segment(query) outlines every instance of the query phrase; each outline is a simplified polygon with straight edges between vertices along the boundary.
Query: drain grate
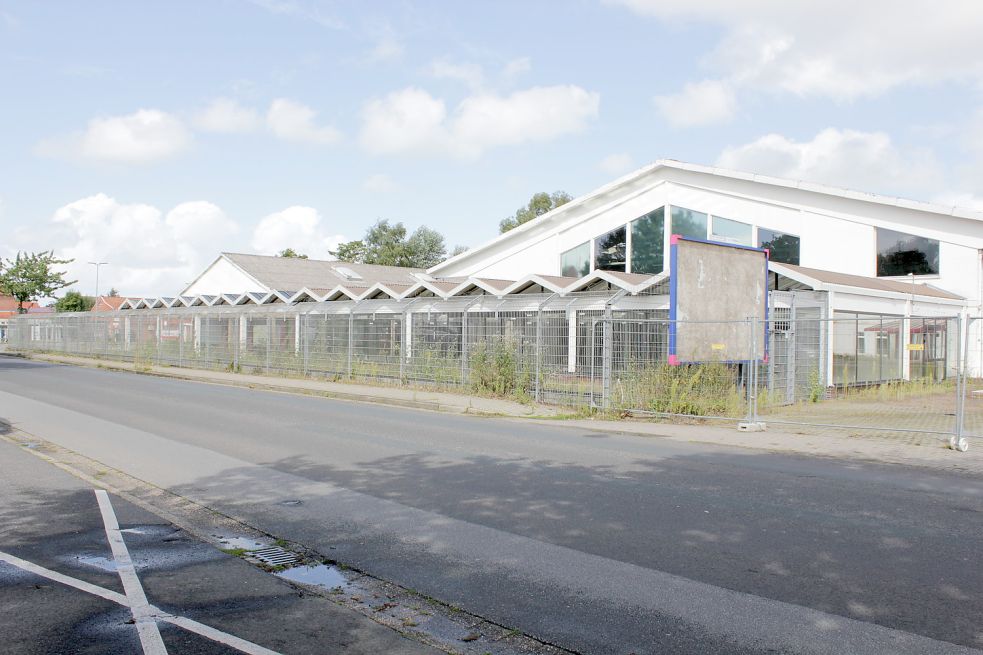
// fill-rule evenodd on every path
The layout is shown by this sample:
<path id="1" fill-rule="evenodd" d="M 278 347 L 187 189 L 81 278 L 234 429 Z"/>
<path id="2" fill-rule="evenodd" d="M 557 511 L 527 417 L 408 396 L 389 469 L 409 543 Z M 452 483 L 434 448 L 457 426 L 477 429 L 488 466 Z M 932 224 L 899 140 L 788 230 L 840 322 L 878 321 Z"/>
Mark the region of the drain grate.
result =
<path id="1" fill-rule="evenodd" d="M 284 549 L 277 546 L 268 547 L 248 552 L 248 556 L 256 559 L 270 566 L 280 566 L 293 564 L 298 561 L 298 557 L 294 554 Z"/>

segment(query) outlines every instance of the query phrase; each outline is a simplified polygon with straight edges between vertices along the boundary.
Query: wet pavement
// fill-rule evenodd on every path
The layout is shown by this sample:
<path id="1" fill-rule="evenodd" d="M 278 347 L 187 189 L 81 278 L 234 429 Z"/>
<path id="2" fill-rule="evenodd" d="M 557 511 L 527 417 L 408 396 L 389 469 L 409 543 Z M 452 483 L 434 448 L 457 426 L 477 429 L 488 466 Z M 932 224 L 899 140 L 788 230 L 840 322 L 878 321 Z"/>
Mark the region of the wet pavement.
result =
<path id="1" fill-rule="evenodd" d="M 0 441 L 0 554 L 0 627 L 5 655 L 68 653 L 140 653 L 144 651 L 129 607 L 75 587 L 89 583 L 115 598 L 128 593 L 121 581 L 120 566 L 111 549 L 93 487 L 11 444 Z M 212 545 L 204 542 L 155 515 L 116 496 L 109 495 L 132 566 L 150 604 L 163 615 L 186 618 L 216 629 L 228 637 L 225 644 L 166 621 L 156 621 L 166 652 L 217 655 L 248 652 L 234 646 L 237 637 L 258 647 L 250 652 L 301 653 L 397 653 L 420 654 L 437 652 L 326 598 L 308 592 Z M 230 548 L 248 548 L 263 543 L 235 536 Z M 40 574 L 9 563 L 15 557 L 41 568 Z M 313 567 L 311 575 L 329 568 Z M 61 573 L 63 581 L 49 579 Z"/>

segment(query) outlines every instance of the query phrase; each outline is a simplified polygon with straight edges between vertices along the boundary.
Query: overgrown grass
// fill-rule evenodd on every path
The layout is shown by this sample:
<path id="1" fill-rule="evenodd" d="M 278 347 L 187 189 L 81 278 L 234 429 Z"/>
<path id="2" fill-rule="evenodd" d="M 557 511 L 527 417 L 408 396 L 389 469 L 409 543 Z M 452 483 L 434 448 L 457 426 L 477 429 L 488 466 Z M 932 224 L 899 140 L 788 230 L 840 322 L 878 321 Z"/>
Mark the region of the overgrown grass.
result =
<path id="1" fill-rule="evenodd" d="M 469 356 L 469 387 L 472 392 L 478 394 L 512 398 L 522 401 L 529 401 L 534 377 L 532 370 L 534 365 L 521 356 L 518 341 L 512 337 L 480 342 L 474 346 Z"/>
<path id="2" fill-rule="evenodd" d="M 745 390 L 739 386 L 736 368 L 730 365 L 715 362 L 698 364 L 671 366 L 667 364 L 630 364 L 624 372 L 617 374 L 612 383 L 612 405 L 627 409 L 641 409 L 659 413 L 700 416 L 721 416 L 740 417 L 746 413 L 747 399 Z"/>

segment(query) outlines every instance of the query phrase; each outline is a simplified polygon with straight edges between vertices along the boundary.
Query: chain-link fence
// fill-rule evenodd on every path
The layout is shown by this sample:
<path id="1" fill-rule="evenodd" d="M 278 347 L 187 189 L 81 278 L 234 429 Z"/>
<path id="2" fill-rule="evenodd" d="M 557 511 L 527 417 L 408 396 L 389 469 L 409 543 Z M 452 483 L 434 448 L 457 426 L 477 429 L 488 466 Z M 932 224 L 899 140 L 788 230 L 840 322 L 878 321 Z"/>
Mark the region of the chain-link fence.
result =
<path id="1" fill-rule="evenodd" d="M 532 294 L 502 298 L 490 296 L 313 303 L 291 305 L 208 307 L 24 317 L 11 321 L 10 342 L 14 348 L 132 361 L 137 365 L 164 365 L 446 389 L 582 408 L 780 425 L 791 431 L 816 434 L 837 430 L 854 435 L 919 441 L 942 438 L 964 446 L 963 438 L 983 435 L 983 318 L 902 317 L 836 313 L 830 318 L 821 306 L 773 306 L 768 321 L 702 322 L 671 321 L 659 297 L 594 291 L 571 296 Z M 686 362 L 673 354 L 685 351 L 698 338 L 712 358 Z"/>

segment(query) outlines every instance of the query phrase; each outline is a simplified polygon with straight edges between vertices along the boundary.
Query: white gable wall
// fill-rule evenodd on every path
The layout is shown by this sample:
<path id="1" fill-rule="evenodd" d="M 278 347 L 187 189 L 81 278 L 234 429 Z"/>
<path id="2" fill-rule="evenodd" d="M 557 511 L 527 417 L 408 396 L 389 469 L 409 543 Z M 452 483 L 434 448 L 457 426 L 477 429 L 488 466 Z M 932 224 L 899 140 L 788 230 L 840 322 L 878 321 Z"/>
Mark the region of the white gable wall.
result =
<path id="1" fill-rule="evenodd" d="M 874 197 L 857 193 L 855 198 L 836 196 L 811 190 L 806 183 L 800 188 L 778 187 L 757 182 L 686 170 L 663 168 L 598 194 L 587 202 L 532 225 L 515 237 L 502 239 L 433 271 L 438 276 L 476 275 L 516 280 L 530 273 L 559 275 L 561 253 L 668 203 L 800 237 L 800 265 L 815 268 L 876 278 L 876 228 L 880 227 L 940 241 L 940 274 L 915 279 L 969 298 L 974 307 L 981 303 L 981 250 L 983 246 L 983 221 L 925 211 L 923 205 L 899 206 L 863 201 Z"/>
<path id="2" fill-rule="evenodd" d="M 256 281 L 224 257 L 220 257 L 179 295 L 217 295 L 225 293 L 238 294 L 257 291 L 268 292 L 272 290 Z"/>

